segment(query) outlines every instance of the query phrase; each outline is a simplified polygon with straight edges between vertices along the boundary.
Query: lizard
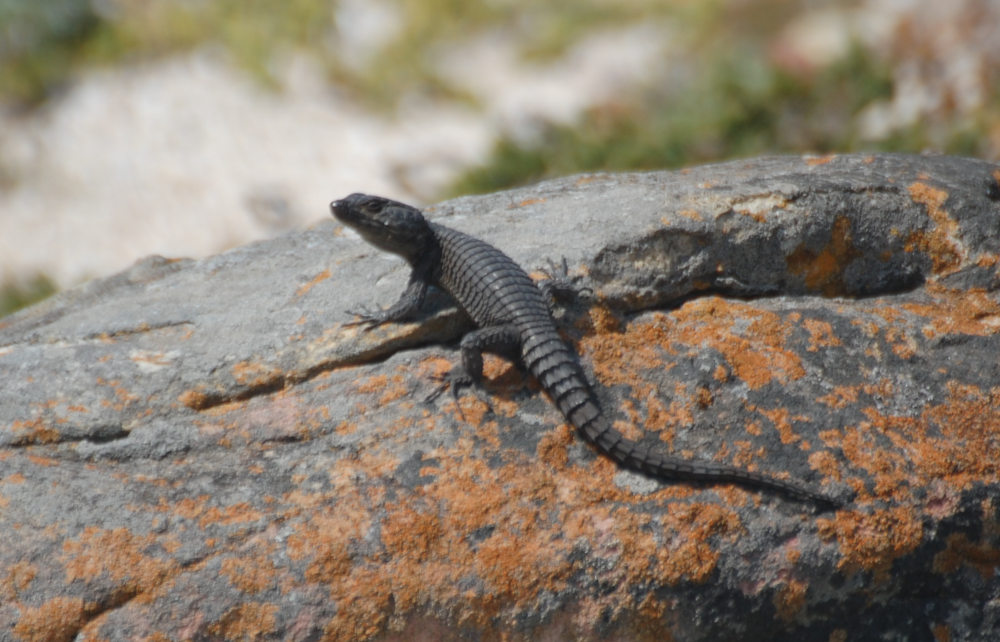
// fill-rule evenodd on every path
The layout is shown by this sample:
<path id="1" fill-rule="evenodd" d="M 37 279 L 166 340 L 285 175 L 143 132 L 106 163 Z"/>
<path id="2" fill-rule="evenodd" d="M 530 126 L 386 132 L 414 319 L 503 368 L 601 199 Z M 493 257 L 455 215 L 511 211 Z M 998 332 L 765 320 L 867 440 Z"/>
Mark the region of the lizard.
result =
<path id="1" fill-rule="evenodd" d="M 459 387 L 482 383 L 484 351 L 520 359 L 572 427 L 588 442 L 619 465 L 660 480 L 682 480 L 709 483 L 731 483 L 779 492 L 796 500 L 810 502 L 822 509 L 843 507 L 842 501 L 800 484 L 725 464 L 684 459 L 653 451 L 628 438 L 612 426 L 590 386 L 575 353 L 559 334 L 545 292 L 514 260 L 489 243 L 426 219 L 418 208 L 379 196 L 356 193 L 330 203 L 332 215 L 376 248 L 401 256 L 411 267 L 408 285 L 398 300 L 386 310 L 354 312 L 367 328 L 411 318 L 419 311 L 430 285 L 446 291 L 478 326 L 460 339 L 461 364 L 446 378 L 456 398 Z"/>

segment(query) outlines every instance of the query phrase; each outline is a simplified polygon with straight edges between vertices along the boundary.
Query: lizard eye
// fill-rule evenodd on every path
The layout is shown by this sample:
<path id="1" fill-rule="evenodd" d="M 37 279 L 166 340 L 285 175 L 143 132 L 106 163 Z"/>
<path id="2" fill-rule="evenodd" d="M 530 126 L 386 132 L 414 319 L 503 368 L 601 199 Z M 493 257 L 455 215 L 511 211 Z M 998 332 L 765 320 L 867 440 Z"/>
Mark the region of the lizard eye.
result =
<path id="1" fill-rule="evenodd" d="M 371 213 L 380 213 L 384 208 L 386 202 L 382 199 L 374 198 L 364 203 L 364 209 Z"/>

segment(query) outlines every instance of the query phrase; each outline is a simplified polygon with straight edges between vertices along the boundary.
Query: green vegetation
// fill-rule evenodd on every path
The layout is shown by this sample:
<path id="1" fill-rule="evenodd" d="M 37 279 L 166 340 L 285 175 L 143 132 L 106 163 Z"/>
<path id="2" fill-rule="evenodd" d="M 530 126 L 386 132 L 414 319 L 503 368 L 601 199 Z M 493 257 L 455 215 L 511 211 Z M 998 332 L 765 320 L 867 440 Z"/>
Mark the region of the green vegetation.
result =
<path id="1" fill-rule="evenodd" d="M 23 0 L 0 0 L 0 96 L 11 98 L 28 103 L 36 102 L 65 79 L 69 69 L 73 68 L 79 50 L 95 32 L 100 22 L 90 3 L 73 0 L 48 0 L 44 2 L 31 2 Z"/>
<path id="2" fill-rule="evenodd" d="M 56 288 L 53 282 L 46 277 L 40 275 L 23 285 L 8 284 L 0 288 L 0 318 L 41 300 L 55 293 Z"/>
<path id="3" fill-rule="evenodd" d="M 628 104 L 592 109 L 578 126 L 549 126 L 539 140 L 522 145 L 507 137 L 498 143 L 488 164 L 468 171 L 452 186 L 452 194 L 492 191 L 548 177 L 593 170 L 636 170 L 676 167 L 702 162 L 768 153 L 846 151 L 861 147 L 854 117 L 868 104 L 891 97 L 892 85 L 888 70 L 856 47 L 843 60 L 811 77 L 796 76 L 764 64 L 760 56 L 732 54 L 715 60 L 697 74 L 689 86 L 676 88 L 667 95 L 655 94 L 639 97 Z M 902 136 L 883 145 L 889 149 L 919 149 L 920 141 Z"/>
<path id="4" fill-rule="evenodd" d="M 270 66 L 276 54 L 291 47 L 320 51 L 332 25 L 331 3 L 327 0 L 289 0 L 279 3 L 262 0 L 216 0 L 201 2 L 177 2 L 170 0 L 115 0 L 99 3 L 76 0 L 47 0 L 43 3 L 21 0 L 0 0 L 0 96 L 29 104 L 42 100 L 81 67 L 160 56 L 185 50 L 207 43 L 217 43 L 239 64 L 265 82 L 271 82 Z"/>
<path id="5" fill-rule="evenodd" d="M 392 35 L 357 69 L 340 60 L 345 33 L 338 32 L 337 10 L 340 3 L 330 0 L 211 0 L 179 2 L 175 0 L 109 0 L 97 3 L 80 0 L 0 0 L 0 97 L 28 104 L 38 103 L 82 67 L 153 58 L 213 43 L 264 84 L 275 85 L 273 64 L 280 55 L 292 50 L 308 53 L 322 65 L 341 87 L 350 89 L 374 106 L 391 109 L 396 98 L 410 90 L 462 98 L 462 93 L 434 73 L 432 66 L 441 45 L 454 44 L 493 30 L 502 30 L 517 40 L 525 57 L 546 58 L 558 55 L 595 27 L 606 28 L 677 12 L 675 0 L 632 0 L 614 3 L 603 0 L 579 0 L 569 12 L 562 0 L 545 0 L 478 3 L 455 0 L 385 0 L 385 4 L 400 16 L 398 28 L 387 24 L 386 31 Z"/>

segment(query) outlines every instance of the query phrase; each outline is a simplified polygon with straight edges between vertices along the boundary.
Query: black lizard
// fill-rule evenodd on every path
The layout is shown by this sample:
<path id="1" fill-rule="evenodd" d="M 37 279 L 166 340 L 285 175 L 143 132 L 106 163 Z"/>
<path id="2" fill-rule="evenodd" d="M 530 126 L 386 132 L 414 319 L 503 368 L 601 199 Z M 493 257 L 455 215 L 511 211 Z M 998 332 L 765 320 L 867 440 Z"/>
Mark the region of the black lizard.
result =
<path id="1" fill-rule="evenodd" d="M 403 257 L 412 268 L 408 286 L 397 302 L 386 310 L 362 314 L 359 322 L 374 325 L 408 319 L 419 309 L 431 284 L 446 290 L 479 326 L 460 341 L 462 367 L 449 378 L 455 392 L 458 386 L 481 382 L 484 350 L 507 356 L 518 356 L 567 419 L 585 439 L 620 465 L 659 478 L 733 483 L 775 490 L 797 499 L 813 502 L 824 508 L 840 507 L 840 501 L 795 483 L 726 465 L 693 461 L 667 456 L 643 447 L 619 433 L 602 412 L 573 351 L 560 337 L 543 292 L 519 265 L 497 248 L 463 233 L 426 220 L 417 208 L 384 198 L 356 193 L 330 204 L 334 217 L 360 234 L 370 244 Z"/>

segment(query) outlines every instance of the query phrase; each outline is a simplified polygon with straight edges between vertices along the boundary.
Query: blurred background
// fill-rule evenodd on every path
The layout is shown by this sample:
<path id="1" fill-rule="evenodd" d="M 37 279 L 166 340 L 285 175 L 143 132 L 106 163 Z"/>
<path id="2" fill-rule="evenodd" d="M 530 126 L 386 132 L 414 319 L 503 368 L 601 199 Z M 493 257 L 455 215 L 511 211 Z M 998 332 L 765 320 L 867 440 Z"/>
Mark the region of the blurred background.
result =
<path id="1" fill-rule="evenodd" d="M 762 154 L 873 150 L 948 153 L 1000 160 L 1000 0 L 574 0 L 493 0 L 481 3 L 443 0 L 0 0 L 0 315 L 64 287 L 118 271 L 147 254 L 199 257 L 311 224 L 328 216 L 327 202 L 354 191 L 373 192 L 421 205 L 461 194 L 486 192 L 579 171 L 664 169 Z"/>

